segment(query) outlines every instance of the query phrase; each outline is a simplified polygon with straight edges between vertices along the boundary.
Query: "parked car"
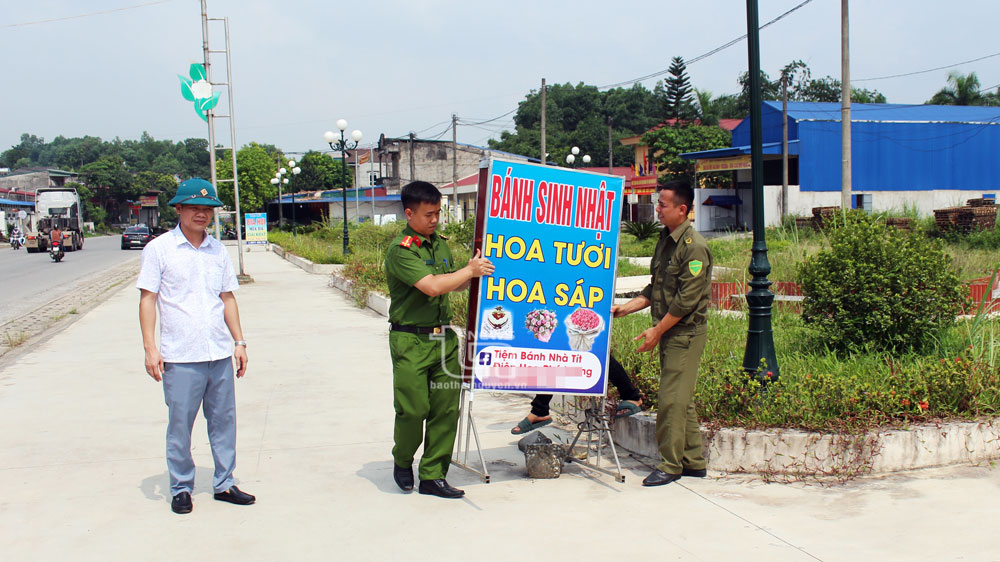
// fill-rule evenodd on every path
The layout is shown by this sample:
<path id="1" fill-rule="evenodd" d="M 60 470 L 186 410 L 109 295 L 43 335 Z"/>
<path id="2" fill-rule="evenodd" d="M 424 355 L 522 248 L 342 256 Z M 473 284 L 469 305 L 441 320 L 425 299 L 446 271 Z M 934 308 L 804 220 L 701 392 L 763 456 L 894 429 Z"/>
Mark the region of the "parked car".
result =
<path id="1" fill-rule="evenodd" d="M 144 248 L 148 242 L 155 237 L 148 227 L 141 225 L 128 227 L 123 233 L 121 240 L 121 250 L 127 250 L 133 248 Z"/>

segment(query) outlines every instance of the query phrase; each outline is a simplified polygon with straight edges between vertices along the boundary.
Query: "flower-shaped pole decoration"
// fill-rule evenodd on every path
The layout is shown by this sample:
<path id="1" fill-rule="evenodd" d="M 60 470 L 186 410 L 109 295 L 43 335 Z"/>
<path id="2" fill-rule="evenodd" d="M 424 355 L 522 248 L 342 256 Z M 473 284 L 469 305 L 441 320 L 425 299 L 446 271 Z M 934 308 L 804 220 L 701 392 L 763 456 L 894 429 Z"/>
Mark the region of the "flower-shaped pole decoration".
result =
<path id="1" fill-rule="evenodd" d="M 189 70 L 190 79 L 181 75 L 178 75 L 181 81 L 181 91 L 182 95 L 185 99 L 194 103 L 194 109 L 201 119 L 207 122 L 207 111 L 213 109 L 219 101 L 220 93 L 212 91 L 212 86 L 206 79 L 206 73 L 203 65 L 198 63 L 192 63 Z"/>

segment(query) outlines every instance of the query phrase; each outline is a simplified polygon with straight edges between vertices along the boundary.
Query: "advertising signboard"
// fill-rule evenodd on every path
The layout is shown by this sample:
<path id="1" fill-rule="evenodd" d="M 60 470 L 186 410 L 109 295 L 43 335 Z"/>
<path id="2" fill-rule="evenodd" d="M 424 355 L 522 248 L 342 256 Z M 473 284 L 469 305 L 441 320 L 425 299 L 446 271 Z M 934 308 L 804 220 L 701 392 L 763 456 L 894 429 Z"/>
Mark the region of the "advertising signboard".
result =
<path id="1" fill-rule="evenodd" d="M 476 232 L 482 232 L 481 252 L 497 266 L 493 275 L 483 277 L 478 284 L 478 294 L 474 294 L 476 317 L 468 319 L 475 338 L 470 353 L 474 389 L 602 396 L 606 390 L 611 321 L 610 310 L 613 303 L 624 178 L 549 166 L 493 159 L 486 178 L 485 206 Z"/>

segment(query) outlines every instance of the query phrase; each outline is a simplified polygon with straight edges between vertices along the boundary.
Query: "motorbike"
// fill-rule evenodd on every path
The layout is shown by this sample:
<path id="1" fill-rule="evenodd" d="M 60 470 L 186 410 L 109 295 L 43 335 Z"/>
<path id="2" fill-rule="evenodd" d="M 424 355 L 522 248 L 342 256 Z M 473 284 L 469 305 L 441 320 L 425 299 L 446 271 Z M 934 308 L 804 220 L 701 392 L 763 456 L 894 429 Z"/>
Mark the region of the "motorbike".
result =
<path id="1" fill-rule="evenodd" d="M 23 235 L 19 233 L 11 235 L 10 244 L 13 250 L 17 250 L 24 245 L 25 239 Z"/>
<path id="2" fill-rule="evenodd" d="M 232 240 L 237 240 L 237 235 L 235 229 L 227 226 L 223 231 L 222 235 L 223 239 Z"/>
<path id="3" fill-rule="evenodd" d="M 58 263 L 62 260 L 65 255 L 61 243 L 57 242 L 50 243 L 49 253 L 50 257 L 53 261 Z"/>

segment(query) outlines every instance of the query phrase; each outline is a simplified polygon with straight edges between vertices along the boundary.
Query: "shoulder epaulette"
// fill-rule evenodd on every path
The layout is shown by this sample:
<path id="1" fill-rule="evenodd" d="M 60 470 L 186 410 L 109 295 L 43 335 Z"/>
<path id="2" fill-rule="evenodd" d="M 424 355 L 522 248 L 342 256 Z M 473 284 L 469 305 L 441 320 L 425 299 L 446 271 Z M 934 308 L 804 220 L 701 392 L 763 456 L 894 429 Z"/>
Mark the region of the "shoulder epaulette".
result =
<path id="1" fill-rule="evenodd" d="M 414 240 L 413 236 L 407 235 L 401 240 L 400 245 L 401 246 L 406 248 L 410 247 Z"/>

